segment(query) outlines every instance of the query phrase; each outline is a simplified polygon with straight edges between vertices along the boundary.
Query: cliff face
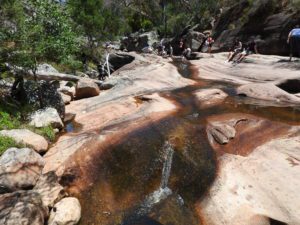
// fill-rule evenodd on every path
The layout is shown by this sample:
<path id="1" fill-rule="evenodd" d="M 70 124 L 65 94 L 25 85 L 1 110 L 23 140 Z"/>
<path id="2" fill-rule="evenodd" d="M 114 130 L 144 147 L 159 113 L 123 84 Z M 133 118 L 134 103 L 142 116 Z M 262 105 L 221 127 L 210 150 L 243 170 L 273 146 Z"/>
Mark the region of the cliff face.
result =
<path id="1" fill-rule="evenodd" d="M 267 54 L 272 54 L 287 55 L 289 52 L 289 48 L 286 42 L 287 36 L 290 31 L 295 25 L 300 23 L 300 6 L 296 0 L 291 1 L 281 0 L 242 0 L 237 3 L 225 9 L 217 20 L 213 31 L 216 41 L 216 45 L 218 51 L 226 50 L 230 47 L 234 39 L 235 38 L 239 38 L 244 42 L 246 42 L 253 38 L 257 40 L 260 53 Z"/>

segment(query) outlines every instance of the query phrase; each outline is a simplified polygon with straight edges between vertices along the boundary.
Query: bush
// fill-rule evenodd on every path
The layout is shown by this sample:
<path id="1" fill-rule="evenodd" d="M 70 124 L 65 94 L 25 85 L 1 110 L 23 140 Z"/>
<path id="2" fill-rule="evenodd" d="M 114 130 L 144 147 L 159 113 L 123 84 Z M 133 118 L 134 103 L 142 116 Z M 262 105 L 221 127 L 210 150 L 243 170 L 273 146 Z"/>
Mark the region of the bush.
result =
<path id="1" fill-rule="evenodd" d="M 18 119 L 18 118 L 13 117 L 8 114 L 8 113 L 1 111 L 0 112 L 0 130 L 7 129 L 15 129 L 19 127 L 21 125 L 19 120 Z"/>
<path id="2" fill-rule="evenodd" d="M 51 142 L 55 141 L 55 137 L 56 137 L 55 133 L 52 127 L 49 125 L 50 126 L 39 128 L 32 128 L 31 130 L 36 133 L 40 135 L 45 137 L 46 138 Z"/>
<path id="3" fill-rule="evenodd" d="M 21 148 L 25 147 L 24 145 L 16 143 L 12 138 L 3 136 L 0 136 L 0 155 L 1 155 L 8 149 L 12 147 Z"/>

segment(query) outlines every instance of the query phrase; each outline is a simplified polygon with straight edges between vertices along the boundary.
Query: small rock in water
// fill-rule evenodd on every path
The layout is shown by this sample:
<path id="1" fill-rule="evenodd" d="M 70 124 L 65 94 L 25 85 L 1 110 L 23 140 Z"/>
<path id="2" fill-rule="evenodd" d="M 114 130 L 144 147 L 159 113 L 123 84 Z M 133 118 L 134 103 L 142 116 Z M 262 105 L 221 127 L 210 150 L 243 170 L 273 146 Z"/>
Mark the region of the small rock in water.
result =
<path id="1" fill-rule="evenodd" d="M 48 223 L 48 225 L 76 225 L 79 221 L 81 217 L 81 207 L 79 202 L 77 198 L 72 197 L 68 197 L 63 199 L 54 205 L 53 209 L 51 211 Z"/>

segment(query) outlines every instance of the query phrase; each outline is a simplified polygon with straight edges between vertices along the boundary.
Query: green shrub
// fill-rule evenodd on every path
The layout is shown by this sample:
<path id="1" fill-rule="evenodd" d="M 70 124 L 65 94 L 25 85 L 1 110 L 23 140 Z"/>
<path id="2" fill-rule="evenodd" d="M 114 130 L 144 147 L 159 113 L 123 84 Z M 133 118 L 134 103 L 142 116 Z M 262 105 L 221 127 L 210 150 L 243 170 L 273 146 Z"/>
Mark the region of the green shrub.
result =
<path id="1" fill-rule="evenodd" d="M 18 118 L 10 116 L 8 113 L 1 111 L 0 112 L 0 130 L 7 129 L 14 129 L 20 126 L 20 120 L 19 122 Z"/>
<path id="2" fill-rule="evenodd" d="M 34 128 L 33 131 L 34 132 L 45 137 L 46 138 L 51 142 L 55 141 L 55 137 L 56 137 L 55 133 L 52 127 L 50 125 L 45 127 L 39 128 Z"/>
<path id="3" fill-rule="evenodd" d="M 12 147 L 21 148 L 26 147 L 22 144 L 16 143 L 12 138 L 3 136 L 0 136 L 0 155 L 1 155 L 8 149 Z"/>

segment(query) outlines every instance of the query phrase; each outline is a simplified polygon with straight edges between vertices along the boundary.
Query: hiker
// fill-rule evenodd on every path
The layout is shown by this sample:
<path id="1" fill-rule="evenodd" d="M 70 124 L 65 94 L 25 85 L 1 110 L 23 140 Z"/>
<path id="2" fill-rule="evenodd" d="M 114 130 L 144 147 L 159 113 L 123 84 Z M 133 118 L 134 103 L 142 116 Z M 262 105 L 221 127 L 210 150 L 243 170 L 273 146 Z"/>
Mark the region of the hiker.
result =
<path id="1" fill-rule="evenodd" d="M 298 57 L 300 57 L 300 28 L 297 24 L 293 30 L 292 29 L 288 36 L 287 42 L 290 46 L 290 57 L 289 61 L 292 61 L 292 57 L 298 54 Z"/>
<path id="2" fill-rule="evenodd" d="M 181 38 L 179 43 L 180 55 L 181 53 L 182 55 L 185 50 L 184 40 L 182 39 Z"/>
<path id="3" fill-rule="evenodd" d="M 256 44 L 255 40 L 252 40 L 248 43 L 247 44 L 243 50 L 243 52 L 239 54 L 238 59 L 234 61 L 237 63 L 243 62 L 241 61 L 247 56 L 253 54 L 258 54 L 257 44 Z"/>
<path id="4" fill-rule="evenodd" d="M 210 55 L 211 54 L 212 46 L 214 42 L 214 41 L 210 34 L 209 35 L 208 33 L 207 38 L 205 42 L 205 44 L 208 48 L 207 51 Z"/>
<path id="5" fill-rule="evenodd" d="M 182 54 L 186 59 L 190 59 L 190 57 L 192 52 L 190 48 L 186 48 L 183 52 Z"/>
<path id="6" fill-rule="evenodd" d="M 242 43 L 238 38 L 234 40 L 233 47 L 232 46 L 231 50 L 228 55 L 228 62 L 232 61 L 236 55 L 242 52 Z"/>

